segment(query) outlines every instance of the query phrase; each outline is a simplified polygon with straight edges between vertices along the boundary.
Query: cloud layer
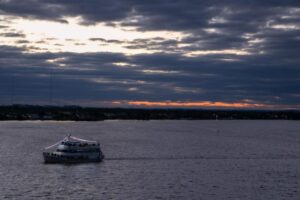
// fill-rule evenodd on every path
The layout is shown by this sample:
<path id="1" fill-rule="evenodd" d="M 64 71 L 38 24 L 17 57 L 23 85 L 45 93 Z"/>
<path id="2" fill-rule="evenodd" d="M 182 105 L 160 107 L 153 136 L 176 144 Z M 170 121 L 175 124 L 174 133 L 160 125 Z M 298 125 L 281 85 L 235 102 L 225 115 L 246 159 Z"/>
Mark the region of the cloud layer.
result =
<path id="1" fill-rule="evenodd" d="M 300 103 L 300 57 L 300 1 L 250 1 L 242 3 L 238 1 L 209 1 L 201 4 L 199 1 L 165 0 L 147 2 L 131 0 L 122 1 L 116 0 L 109 1 L 49 0 L 43 1 L 33 0 L 22 2 L 15 0 L 0 0 L 0 92 L 1 104 L 19 103 L 42 104 L 75 104 L 97 106 L 127 106 L 152 106 L 204 107 L 209 106 L 214 107 L 299 108 Z M 88 34 L 77 37 L 66 30 L 62 30 L 68 37 L 52 37 L 51 30 L 41 35 L 38 29 L 31 32 L 19 25 L 26 22 L 43 22 L 60 24 L 64 27 L 71 27 L 73 23 Z M 101 30 L 110 30 L 109 27 L 116 32 L 116 37 L 111 34 L 101 34 Z M 128 38 L 123 36 L 117 33 L 128 34 Z"/>

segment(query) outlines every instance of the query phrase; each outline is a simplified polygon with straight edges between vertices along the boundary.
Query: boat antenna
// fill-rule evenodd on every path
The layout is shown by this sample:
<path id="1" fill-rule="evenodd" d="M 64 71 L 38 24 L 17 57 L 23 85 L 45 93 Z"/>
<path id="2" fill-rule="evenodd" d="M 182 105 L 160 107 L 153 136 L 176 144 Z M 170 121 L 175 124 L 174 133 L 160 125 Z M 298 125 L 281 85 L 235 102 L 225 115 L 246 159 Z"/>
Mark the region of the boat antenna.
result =
<path id="1" fill-rule="evenodd" d="M 10 104 L 13 105 L 14 104 L 15 94 L 15 74 L 12 74 L 11 79 L 11 84 L 10 99 Z"/>
<path id="2" fill-rule="evenodd" d="M 53 105 L 53 70 L 51 67 L 49 70 L 49 98 L 48 102 L 50 106 Z"/>

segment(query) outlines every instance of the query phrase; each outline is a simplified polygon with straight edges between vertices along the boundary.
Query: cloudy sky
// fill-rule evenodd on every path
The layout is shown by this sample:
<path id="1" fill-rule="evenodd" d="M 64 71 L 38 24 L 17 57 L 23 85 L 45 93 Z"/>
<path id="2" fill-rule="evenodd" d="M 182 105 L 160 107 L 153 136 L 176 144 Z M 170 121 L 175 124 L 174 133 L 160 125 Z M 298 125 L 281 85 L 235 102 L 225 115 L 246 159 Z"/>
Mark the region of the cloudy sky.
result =
<path id="1" fill-rule="evenodd" d="M 175 107 L 220 108 L 300 109 L 300 0 L 253 0 L 249 1 L 229 0 L 220 1 L 216 0 L 205 1 L 193 0 L 154 0 L 150 1 L 132 0 L 19 0 L 0 0 L 0 104 L 35 104 L 134 107 Z"/>

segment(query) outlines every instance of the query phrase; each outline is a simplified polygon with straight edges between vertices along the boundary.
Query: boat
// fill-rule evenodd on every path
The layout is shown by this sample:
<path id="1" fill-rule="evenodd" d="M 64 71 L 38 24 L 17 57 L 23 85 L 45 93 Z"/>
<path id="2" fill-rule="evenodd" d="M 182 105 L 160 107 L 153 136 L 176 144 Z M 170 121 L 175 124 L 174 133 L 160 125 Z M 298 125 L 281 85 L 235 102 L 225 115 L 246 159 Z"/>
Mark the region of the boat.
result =
<path id="1" fill-rule="evenodd" d="M 47 163 L 72 163 L 93 162 L 100 162 L 104 159 L 104 155 L 101 150 L 100 145 L 100 143 L 96 141 L 92 141 L 83 139 L 69 135 L 62 140 L 50 146 L 45 148 L 43 152 L 44 162 Z M 54 147 L 55 149 L 51 151 Z"/>

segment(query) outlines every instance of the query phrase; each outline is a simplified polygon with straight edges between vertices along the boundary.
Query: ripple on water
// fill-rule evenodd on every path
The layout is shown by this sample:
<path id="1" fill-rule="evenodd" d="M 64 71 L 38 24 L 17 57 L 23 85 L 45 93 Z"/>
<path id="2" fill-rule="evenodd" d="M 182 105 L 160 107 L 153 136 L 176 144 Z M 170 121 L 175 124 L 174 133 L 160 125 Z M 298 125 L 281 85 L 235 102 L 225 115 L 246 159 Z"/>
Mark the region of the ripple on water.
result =
<path id="1" fill-rule="evenodd" d="M 206 199 L 241 199 L 245 200 L 260 199 L 285 199 L 298 200 L 300 188 L 300 176 L 299 172 L 300 160 L 300 139 L 296 133 L 300 128 L 300 124 L 287 121 L 159 121 L 106 121 L 102 122 L 78 122 L 74 123 L 46 122 L 0 122 L 0 162 L 0 199 L 123 199 L 135 200 L 140 199 Z M 68 132 L 80 137 L 100 140 L 106 159 L 101 163 L 94 163 L 74 165 L 43 165 L 41 153 L 42 148 L 60 139 Z"/>

